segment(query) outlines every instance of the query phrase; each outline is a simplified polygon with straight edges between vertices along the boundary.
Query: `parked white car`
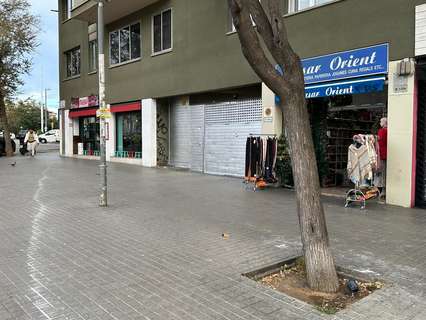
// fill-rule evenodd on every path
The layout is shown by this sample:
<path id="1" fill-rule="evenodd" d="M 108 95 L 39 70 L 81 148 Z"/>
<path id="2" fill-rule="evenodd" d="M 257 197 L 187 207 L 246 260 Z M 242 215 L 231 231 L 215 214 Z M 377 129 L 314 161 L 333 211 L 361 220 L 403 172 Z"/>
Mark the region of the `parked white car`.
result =
<path id="1" fill-rule="evenodd" d="M 14 133 L 10 133 L 10 136 L 12 140 L 15 140 L 16 138 Z M 3 138 L 4 134 L 4 132 L 2 131 L 0 131 L 0 138 Z"/>
<path id="2" fill-rule="evenodd" d="M 60 142 L 60 130 L 58 129 L 52 129 L 54 130 L 50 130 L 43 134 L 41 134 L 37 137 L 39 137 L 39 142 L 43 144 L 48 143 Z"/>

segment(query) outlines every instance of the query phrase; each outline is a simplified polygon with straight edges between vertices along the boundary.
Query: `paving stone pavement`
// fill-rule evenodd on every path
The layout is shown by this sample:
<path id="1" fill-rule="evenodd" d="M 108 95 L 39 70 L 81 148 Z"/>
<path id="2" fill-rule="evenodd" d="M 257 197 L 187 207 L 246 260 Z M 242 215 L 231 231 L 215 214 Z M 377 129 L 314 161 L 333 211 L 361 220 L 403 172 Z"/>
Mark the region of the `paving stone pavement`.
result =
<path id="1" fill-rule="evenodd" d="M 9 166 L 10 159 L 0 158 L 0 320 L 15 319 L 98 319 L 103 320 L 152 319 L 229 320 L 310 319 L 314 320 L 397 319 L 426 320 L 425 290 L 426 286 L 426 211 L 368 204 L 367 210 L 345 209 L 339 200 L 325 200 L 331 242 L 338 265 L 360 271 L 386 280 L 385 288 L 333 316 L 323 315 L 311 306 L 246 279 L 241 274 L 300 254 L 301 247 L 293 192 L 278 189 L 257 192 L 247 191 L 239 179 L 203 175 L 167 169 L 152 169 L 116 164 L 109 165 L 110 207 L 105 209 L 97 207 L 98 177 L 96 162 L 61 158 L 52 152 L 33 158 L 15 157 L 16 167 Z M 222 232 L 230 233 L 228 241 L 221 238 Z"/>

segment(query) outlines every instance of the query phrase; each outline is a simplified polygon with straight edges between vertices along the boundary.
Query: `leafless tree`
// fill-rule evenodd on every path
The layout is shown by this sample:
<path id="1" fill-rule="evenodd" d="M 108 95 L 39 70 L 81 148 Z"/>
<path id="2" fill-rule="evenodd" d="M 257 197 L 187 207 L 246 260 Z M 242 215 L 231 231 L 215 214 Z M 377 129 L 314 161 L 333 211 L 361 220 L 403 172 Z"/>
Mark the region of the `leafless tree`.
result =
<path id="1" fill-rule="evenodd" d="M 31 54 L 38 45 L 37 38 L 39 27 L 39 20 L 37 16 L 31 14 L 30 9 L 31 6 L 27 0 L 0 0 L 0 125 L 3 129 L 6 146 L 6 154 L 11 157 L 13 154 L 5 105 L 5 99 L 9 98 L 15 94 L 20 86 L 23 84 L 22 75 L 29 73 L 32 63 Z"/>
<path id="2" fill-rule="evenodd" d="M 279 106 L 283 112 L 284 122 L 284 127 L 289 146 L 295 185 L 300 228 L 304 254 L 308 284 L 311 289 L 324 292 L 336 292 L 338 288 L 338 280 L 334 260 L 330 248 L 325 216 L 320 196 L 320 186 L 316 159 L 305 97 L 305 91 L 304 76 L 300 58 L 294 51 L 289 42 L 285 23 L 279 0 L 228 0 L 229 7 L 232 15 L 233 21 L 239 37 L 243 54 L 260 79 L 279 97 L 281 101 Z M 278 73 L 276 65 L 283 71 Z"/>

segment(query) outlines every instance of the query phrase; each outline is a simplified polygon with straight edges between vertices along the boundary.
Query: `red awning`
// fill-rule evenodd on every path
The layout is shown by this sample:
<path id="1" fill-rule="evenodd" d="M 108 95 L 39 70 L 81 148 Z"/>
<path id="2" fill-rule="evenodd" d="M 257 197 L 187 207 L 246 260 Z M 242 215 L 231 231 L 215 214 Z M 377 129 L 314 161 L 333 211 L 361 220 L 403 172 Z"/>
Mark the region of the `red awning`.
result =
<path id="1" fill-rule="evenodd" d="M 126 104 L 111 105 L 110 109 L 112 113 L 124 112 L 135 111 L 141 110 L 141 101 L 136 101 L 138 102 L 124 103 Z"/>
<path id="2" fill-rule="evenodd" d="M 86 108 L 84 109 L 70 110 L 69 114 L 69 118 L 76 118 L 88 116 L 96 116 L 96 114 L 97 108 L 93 108 L 87 109 Z"/>

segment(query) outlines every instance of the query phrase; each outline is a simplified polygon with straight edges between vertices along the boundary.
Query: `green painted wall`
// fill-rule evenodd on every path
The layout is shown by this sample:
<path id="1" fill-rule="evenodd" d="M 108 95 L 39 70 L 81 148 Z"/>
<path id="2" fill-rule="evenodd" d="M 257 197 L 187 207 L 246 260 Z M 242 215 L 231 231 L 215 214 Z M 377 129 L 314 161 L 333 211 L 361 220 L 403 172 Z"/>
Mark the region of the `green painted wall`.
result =
<path id="1" fill-rule="evenodd" d="M 183 94 L 202 92 L 231 87 L 244 86 L 260 82 L 242 56 L 237 34 L 228 34 L 227 0 L 164 0 L 146 8 L 108 26 L 108 32 L 139 19 L 142 25 L 142 59 L 137 62 L 109 69 L 107 73 L 107 98 L 110 103 L 114 103 L 152 97 L 164 97 Z M 415 5 L 425 3 L 426 0 L 342 0 L 317 8 L 286 17 L 290 39 L 296 50 L 303 58 L 380 43 L 389 42 L 391 60 L 414 56 L 414 21 Z M 97 74 L 88 75 L 88 54 L 87 23 L 78 21 L 70 21 L 60 24 L 61 79 L 64 79 L 64 65 L 63 52 L 78 45 L 82 47 L 82 72 L 80 78 L 61 82 L 61 99 L 65 99 L 68 106 L 70 97 L 86 96 L 97 92 Z M 151 15 L 168 7 L 173 7 L 173 52 L 158 56 L 151 57 Z"/>
<path id="2" fill-rule="evenodd" d="M 288 32 L 291 43 L 300 56 L 309 57 L 386 42 L 390 42 L 390 59 L 395 60 L 414 56 L 414 46 L 415 6 L 426 2 L 426 0 L 341 0 L 315 9 L 288 16 L 286 20 L 288 24 Z"/>

